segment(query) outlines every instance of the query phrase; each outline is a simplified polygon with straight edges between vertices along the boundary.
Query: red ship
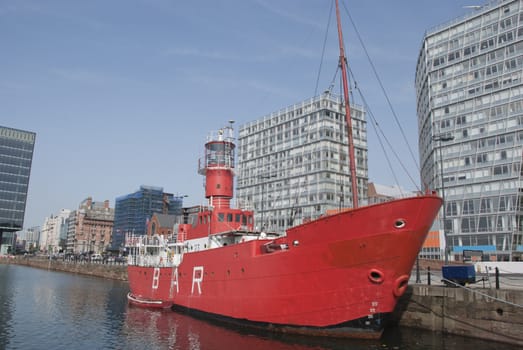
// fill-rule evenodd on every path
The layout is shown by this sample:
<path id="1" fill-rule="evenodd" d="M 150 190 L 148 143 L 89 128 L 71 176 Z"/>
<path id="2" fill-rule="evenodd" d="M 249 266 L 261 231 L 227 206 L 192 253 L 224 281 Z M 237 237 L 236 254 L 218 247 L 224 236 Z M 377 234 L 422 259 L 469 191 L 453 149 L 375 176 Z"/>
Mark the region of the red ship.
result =
<path id="1" fill-rule="evenodd" d="M 205 146 L 205 157 L 198 170 L 206 177 L 205 194 L 209 205 L 185 210 L 182 221 L 174 238 L 158 236 L 129 237 L 127 241 L 131 251 L 128 262 L 129 302 L 137 306 L 164 308 L 187 311 L 196 315 L 249 326 L 284 332 L 338 337 L 379 338 L 385 325 L 387 317 L 394 309 L 399 298 L 406 290 L 412 267 L 443 200 L 434 194 L 399 199 L 374 205 L 358 207 L 357 189 L 352 137 L 348 137 L 353 200 L 353 208 L 289 228 L 283 236 L 254 230 L 253 211 L 230 208 L 230 201 L 233 197 L 234 143 L 232 126 L 227 126 L 209 139 Z M 345 61 L 338 6 L 336 2 L 346 118 L 349 134 L 352 135 Z"/>

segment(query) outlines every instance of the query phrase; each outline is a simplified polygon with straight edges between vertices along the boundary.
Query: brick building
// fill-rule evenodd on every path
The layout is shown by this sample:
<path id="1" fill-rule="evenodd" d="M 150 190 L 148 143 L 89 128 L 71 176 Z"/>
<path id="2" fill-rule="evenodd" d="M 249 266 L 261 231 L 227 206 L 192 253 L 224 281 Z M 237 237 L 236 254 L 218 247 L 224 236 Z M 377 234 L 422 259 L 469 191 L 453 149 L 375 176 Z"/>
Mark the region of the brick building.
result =
<path id="1" fill-rule="evenodd" d="M 103 253 L 111 243 L 111 235 L 113 227 L 114 217 L 114 209 L 109 207 L 109 201 L 99 202 L 94 201 L 89 197 L 81 202 L 78 210 L 73 212 L 69 218 L 69 226 L 67 246 L 67 251 L 75 253 L 84 253 L 88 252 L 95 253 Z"/>
<path id="2" fill-rule="evenodd" d="M 154 213 L 151 219 L 148 223 L 147 231 L 147 235 L 150 236 L 157 234 L 167 237 L 172 235 L 174 231 L 173 230 L 175 222 L 177 216 L 175 215 L 164 214 Z"/>

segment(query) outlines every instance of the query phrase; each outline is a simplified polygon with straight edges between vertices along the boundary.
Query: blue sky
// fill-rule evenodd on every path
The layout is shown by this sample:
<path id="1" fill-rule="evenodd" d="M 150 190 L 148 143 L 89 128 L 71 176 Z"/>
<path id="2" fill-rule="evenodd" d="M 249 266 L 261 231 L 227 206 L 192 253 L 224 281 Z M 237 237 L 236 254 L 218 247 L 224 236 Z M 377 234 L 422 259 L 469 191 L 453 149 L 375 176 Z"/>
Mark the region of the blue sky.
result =
<path id="1" fill-rule="evenodd" d="M 204 203 L 203 177 L 197 174 L 197 165 L 208 132 L 226 125 L 230 118 L 240 125 L 310 97 L 314 96 L 331 1 L 327 0 L 226 0 L 222 1 L 128 0 L 0 0 L 0 125 L 37 132 L 37 137 L 24 226 L 41 225 L 46 217 L 64 208 L 75 209 L 88 195 L 98 202 L 108 198 L 113 206 L 115 197 L 136 191 L 142 184 L 163 187 L 165 191 L 186 196 L 185 205 Z M 443 0 L 435 1 L 382 0 L 368 1 L 344 0 L 349 10 L 417 157 L 417 126 L 414 83 L 415 66 L 424 32 L 428 29 L 471 11 L 465 5 L 482 5 L 482 1 Z M 419 182 L 418 170 L 403 145 L 389 109 L 342 6 L 342 18 L 350 65 L 373 113 L 393 143 L 397 144 L 412 178 Z M 369 180 L 383 184 L 395 184 L 372 130 L 369 124 Z M 327 88 L 336 69 L 338 56 L 335 26 L 331 22 L 318 90 Z M 398 167 L 399 184 L 409 190 L 416 187 Z"/>

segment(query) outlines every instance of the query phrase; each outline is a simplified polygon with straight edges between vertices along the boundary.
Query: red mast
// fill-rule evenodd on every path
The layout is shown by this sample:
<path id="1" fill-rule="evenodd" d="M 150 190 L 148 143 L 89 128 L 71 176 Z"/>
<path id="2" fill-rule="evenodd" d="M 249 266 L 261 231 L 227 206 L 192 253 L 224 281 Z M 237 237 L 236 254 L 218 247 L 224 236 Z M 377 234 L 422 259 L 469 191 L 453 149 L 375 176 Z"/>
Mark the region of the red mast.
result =
<path id="1" fill-rule="evenodd" d="M 233 196 L 234 158 L 234 151 L 235 147 L 232 124 L 235 122 L 231 120 L 229 126 L 225 127 L 210 135 L 205 146 L 205 153 L 204 160 L 199 165 L 199 173 L 205 176 L 205 195 L 209 202 L 209 205 L 218 208 L 230 208 L 230 201 Z"/>
<path id="2" fill-rule="evenodd" d="M 343 38 L 338 0 L 336 0 L 336 7 L 337 25 L 339 41 L 340 55 L 339 61 L 342 71 L 342 75 L 345 105 L 346 121 L 348 132 L 349 153 L 351 182 L 353 203 L 353 208 L 358 208 L 358 188 L 357 183 L 354 150 L 352 123 L 349 100 L 348 87 L 346 63 L 346 59 L 344 51 Z"/>

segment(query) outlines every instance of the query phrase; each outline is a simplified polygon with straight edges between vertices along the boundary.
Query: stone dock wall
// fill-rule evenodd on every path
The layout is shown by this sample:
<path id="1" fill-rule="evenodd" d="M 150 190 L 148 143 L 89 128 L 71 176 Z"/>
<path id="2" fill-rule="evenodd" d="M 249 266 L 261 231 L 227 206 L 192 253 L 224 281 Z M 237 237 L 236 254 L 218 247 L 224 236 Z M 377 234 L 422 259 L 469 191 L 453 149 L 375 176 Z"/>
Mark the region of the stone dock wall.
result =
<path id="1" fill-rule="evenodd" d="M 391 321 L 403 327 L 418 328 L 434 331 L 519 345 L 523 346 L 523 289 L 516 289 L 458 288 L 447 287 L 439 285 L 424 285 L 416 284 L 408 287 L 407 292 L 401 297 Z M 127 281 L 127 266 L 123 264 L 77 263 L 66 261 L 18 257 L 14 259 L 0 258 L 0 263 L 11 263 L 39 268 L 87 275 L 123 281 Z"/>
<path id="2" fill-rule="evenodd" d="M 9 263 L 44 269 L 87 275 L 92 276 L 123 281 L 127 281 L 127 265 L 118 263 L 109 263 L 105 264 L 99 263 L 79 262 L 75 262 L 60 260 L 55 260 L 30 257 L 27 258 L 20 256 L 15 258 L 0 258 L 0 263 Z"/>
<path id="3" fill-rule="evenodd" d="M 519 290 L 475 288 L 435 286 L 421 285 L 417 284 L 408 287 L 406 292 L 400 299 L 393 316 L 393 321 L 404 327 L 418 328 L 435 331 L 519 345 L 523 345 L 523 290 Z"/>

